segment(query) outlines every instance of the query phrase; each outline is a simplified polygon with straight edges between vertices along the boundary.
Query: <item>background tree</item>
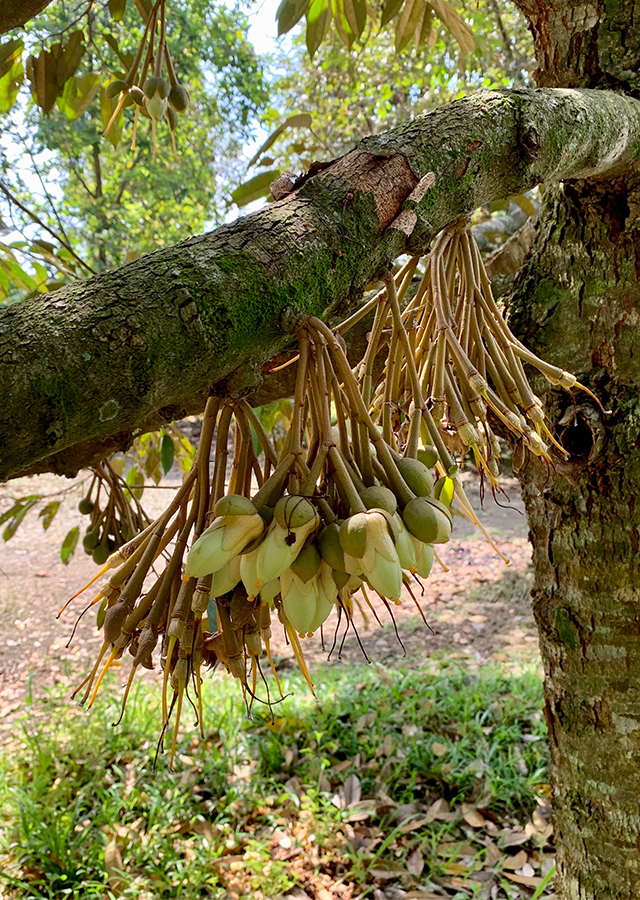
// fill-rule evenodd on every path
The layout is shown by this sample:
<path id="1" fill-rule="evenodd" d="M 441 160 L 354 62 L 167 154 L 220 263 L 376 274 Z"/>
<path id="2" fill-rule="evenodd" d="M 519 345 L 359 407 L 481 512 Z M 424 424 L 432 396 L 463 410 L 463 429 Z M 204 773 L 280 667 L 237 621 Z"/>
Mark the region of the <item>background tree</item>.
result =
<path id="1" fill-rule="evenodd" d="M 262 66 L 246 36 L 248 22 L 241 12 L 201 3 L 175 7 L 167 39 L 178 49 L 175 73 L 189 91 L 190 102 L 174 134 L 180 159 L 175 159 L 166 122 L 158 130 L 157 152 L 153 147 L 147 119 L 136 130 L 136 149 L 131 152 L 131 122 L 120 115 L 105 140 L 102 135 L 115 104 L 104 95 L 114 76 L 122 77 L 140 42 L 144 27 L 137 9 L 124 7 L 122 22 L 114 22 L 107 9 L 90 9 L 78 20 L 77 12 L 55 5 L 29 27 L 26 40 L 33 49 L 50 45 L 49 35 L 57 35 L 62 46 L 68 47 L 83 24 L 91 41 L 45 118 L 24 88 L 0 124 L 2 139 L 8 150 L 2 161 L 4 223 L 23 233 L 27 243 L 11 249 L 40 266 L 29 271 L 38 285 L 45 287 L 53 265 L 80 265 L 68 253 L 69 246 L 93 272 L 108 268 L 183 238 L 187 222 L 190 234 L 223 220 L 229 202 L 225 192 L 229 183 L 238 180 L 243 168 L 242 147 L 249 140 L 266 97 Z M 7 274 L 6 290 L 19 288 Z M 34 216 L 51 231 L 45 232 Z"/>
<path id="2" fill-rule="evenodd" d="M 637 845 L 640 827 L 637 799 L 640 728 L 638 564 L 638 513 L 635 502 L 640 456 L 636 338 L 639 303 L 637 271 L 637 143 L 640 136 L 640 109 L 633 97 L 638 85 L 637 3 L 579 4 L 520 0 L 534 37 L 539 85 L 563 90 L 486 96 L 440 109 L 425 119 L 361 143 L 353 153 L 305 181 L 271 209 L 52 296 L 51 302 L 12 307 L 3 316 L 0 355 L 4 363 L 5 410 L 3 476 L 32 470 L 72 471 L 130 434 L 200 403 L 211 387 L 230 394 L 246 391 L 259 379 L 259 364 L 287 344 L 286 323 L 295 312 L 327 313 L 354 297 L 402 251 L 420 249 L 442 226 L 484 202 L 506 197 L 544 180 L 546 187 L 536 244 L 519 277 L 511 305 L 512 320 L 520 335 L 557 363 L 580 374 L 612 411 L 608 416 L 582 397 L 553 393 L 555 431 L 573 454 L 552 473 L 526 458 L 518 461 L 528 507 L 536 571 L 535 606 L 546 673 L 546 708 L 551 742 L 561 890 L 569 900 L 640 897 Z M 417 182 L 432 172 L 435 185 L 419 201 L 409 199 Z M 95 353 L 90 370 L 78 363 L 81 348 Z M 127 315 L 108 307 L 114 295 L 129 304 Z M 105 373 L 116 365 L 120 382 L 105 387 Z M 29 421 L 14 429 L 15 417 L 26 408 L 33 410 Z M 412 226 L 403 230 L 396 219 L 404 206 Z M 82 392 L 72 384 L 83 372 Z"/>

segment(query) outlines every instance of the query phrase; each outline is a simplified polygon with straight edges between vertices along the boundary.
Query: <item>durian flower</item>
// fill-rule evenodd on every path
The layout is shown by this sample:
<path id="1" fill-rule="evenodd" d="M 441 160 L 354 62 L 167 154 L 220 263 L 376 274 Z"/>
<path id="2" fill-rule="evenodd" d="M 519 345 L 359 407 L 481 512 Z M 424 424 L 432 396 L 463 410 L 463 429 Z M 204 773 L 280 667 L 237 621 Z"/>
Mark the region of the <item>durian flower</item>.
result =
<path id="1" fill-rule="evenodd" d="M 218 572 L 227 566 L 233 558 L 240 554 L 250 541 L 261 535 L 264 529 L 264 522 L 259 513 L 255 512 L 251 514 L 227 515 L 217 518 L 213 523 L 194 543 L 188 555 L 186 563 L 186 574 L 193 577 L 201 577 Z"/>
<path id="2" fill-rule="evenodd" d="M 232 590 L 237 585 L 240 580 L 240 556 L 235 556 L 230 561 L 228 565 L 213 574 L 210 593 L 210 597 L 214 598 L 222 596 Z"/>

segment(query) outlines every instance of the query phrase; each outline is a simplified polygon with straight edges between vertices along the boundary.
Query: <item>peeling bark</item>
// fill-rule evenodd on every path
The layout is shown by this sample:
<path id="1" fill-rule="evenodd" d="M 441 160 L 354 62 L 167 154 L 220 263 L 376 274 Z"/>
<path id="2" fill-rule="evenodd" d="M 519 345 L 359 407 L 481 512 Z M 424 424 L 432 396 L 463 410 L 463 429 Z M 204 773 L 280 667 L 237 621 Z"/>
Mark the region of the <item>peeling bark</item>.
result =
<path id="1" fill-rule="evenodd" d="M 332 315 L 357 300 L 366 285 L 386 272 L 398 253 L 423 251 L 433 235 L 449 222 L 484 203 L 519 193 L 541 181 L 600 177 L 633 164 L 640 150 L 640 102 L 615 93 L 588 91 L 518 90 L 478 94 L 441 108 L 388 133 L 363 140 L 355 150 L 300 183 L 282 200 L 251 216 L 94 278 L 0 311 L 0 388 L 4 401 L 0 418 L 0 478 L 47 470 L 71 475 L 110 445 L 121 446 L 135 433 L 202 408 L 210 391 L 236 396 L 249 393 L 260 384 L 262 363 L 290 343 L 294 325 L 301 314 Z"/>

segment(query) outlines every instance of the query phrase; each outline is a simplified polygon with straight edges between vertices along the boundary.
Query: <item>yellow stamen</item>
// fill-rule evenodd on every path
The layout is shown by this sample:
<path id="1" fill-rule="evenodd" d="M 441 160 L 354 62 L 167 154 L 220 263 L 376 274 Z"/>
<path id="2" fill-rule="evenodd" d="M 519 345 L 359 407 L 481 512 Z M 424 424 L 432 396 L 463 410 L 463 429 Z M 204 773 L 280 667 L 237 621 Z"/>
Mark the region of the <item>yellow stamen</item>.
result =
<path id="1" fill-rule="evenodd" d="M 270 649 L 270 642 L 263 638 L 263 641 L 267 658 L 270 665 L 271 670 L 275 678 L 279 693 L 281 698 L 284 698 L 284 696 L 280 682 L 275 667 L 272 657 Z"/>
<path id="2" fill-rule="evenodd" d="M 163 676 L 162 695 L 162 727 L 165 728 L 168 723 L 167 689 L 170 672 L 170 666 L 175 645 L 177 638 L 174 636 L 170 636 L 169 641 Z"/>
<path id="3" fill-rule="evenodd" d="M 172 739 L 169 767 L 170 771 L 173 771 L 173 766 L 175 755 L 177 738 L 178 736 L 182 705 L 185 688 L 184 683 L 180 683 L 177 694 L 177 703 L 176 716 Z"/>
<path id="4" fill-rule="evenodd" d="M 99 689 L 103 679 L 106 673 L 115 659 L 119 649 L 115 646 L 113 646 L 110 654 L 105 664 L 96 684 L 88 706 L 89 710 L 93 706 Z"/>
<path id="5" fill-rule="evenodd" d="M 294 629 L 289 623 L 285 623 L 285 629 L 289 639 L 300 670 L 308 685 L 314 698 L 317 699 L 313 685 L 310 678 L 303 652 L 297 634 Z"/>
<path id="6" fill-rule="evenodd" d="M 102 646 L 93 668 L 89 674 L 72 694 L 72 700 L 82 688 L 88 682 L 87 690 L 81 703 L 84 704 L 88 696 L 96 673 L 104 654 L 109 646 L 109 642 L 103 642 Z"/>

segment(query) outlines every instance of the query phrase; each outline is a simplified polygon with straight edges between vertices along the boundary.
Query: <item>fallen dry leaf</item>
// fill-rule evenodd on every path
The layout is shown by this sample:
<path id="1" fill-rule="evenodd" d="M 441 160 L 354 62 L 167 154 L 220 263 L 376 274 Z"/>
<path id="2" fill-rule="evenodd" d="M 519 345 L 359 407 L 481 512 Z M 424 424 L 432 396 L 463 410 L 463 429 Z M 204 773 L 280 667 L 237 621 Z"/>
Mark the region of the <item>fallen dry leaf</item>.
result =
<path id="1" fill-rule="evenodd" d="M 461 807 L 464 821 L 473 828 L 482 828 L 486 826 L 486 819 L 475 808 L 463 803 Z"/>
<path id="2" fill-rule="evenodd" d="M 414 817 L 398 828 L 399 832 L 403 834 L 418 830 L 433 819 L 425 817 Z"/>
<path id="3" fill-rule="evenodd" d="M 516 846 L 523 844 L 529 839 L 529 835 L 527 835 L 526 831 L 518 829 L 504 829 L 499 840 L 500 845 L 505 847 Z"/>
<path id="4" fill-rule="evenodd" d="M 448 802 L 444 798 L 440 798 L 430 805 L 426 813 L 426 822 L 430 822 L 436 820 L 440 820 L 449 821 L 449 817 L 450 815 Z"/>
<path id="5" fill-rule="evenodd" d="M 542 883 L 543 879 L 540 877 L 518 875 L 514 873 L 503 871 L 501 875 L 518 884 L 531 887 L 537 887 Z"/>
<path id="6" fill-rule="evenodd" d="M 344 795 L 344 804 L 347 809 L 359 803 L 361 796 L 361 786 L 360 781 L 357 775 L 353 774 L 346 779 L 343 789 Z"/>
<path id="7" fill-rule="evenodd" d="M 513 856 L 505 856 L 503 864 L 506 869 L 515 870 L 519 869 L 527 863 L 528 856 L 526 850 L 522 850 Z"/>
<path id="8" fill-rule="evenodd" d="M 431 746 L 432 751 L 436 757 L 441 757 L 447 754 L 448 748 L 443 744 L 438 742 L 434 742 Z"/>
<path id="9" fill-rule="evenodd" d="M 423 855 L 418 847 L 408 858 L 406 865 L 408 871 L 415 876 L 419 876 L 421 875 L 425 865 Z"/>
<path id="10" fill-rule="evenodd" d="M 124 867 L 122 857 L 119 849 L 114 838 L 108 842 L 105 848 L 104 855 L 104 863 L 105 871 L 111 892 L 117 897 L 124 888 L 125 884 L 121 876 Z"/>

